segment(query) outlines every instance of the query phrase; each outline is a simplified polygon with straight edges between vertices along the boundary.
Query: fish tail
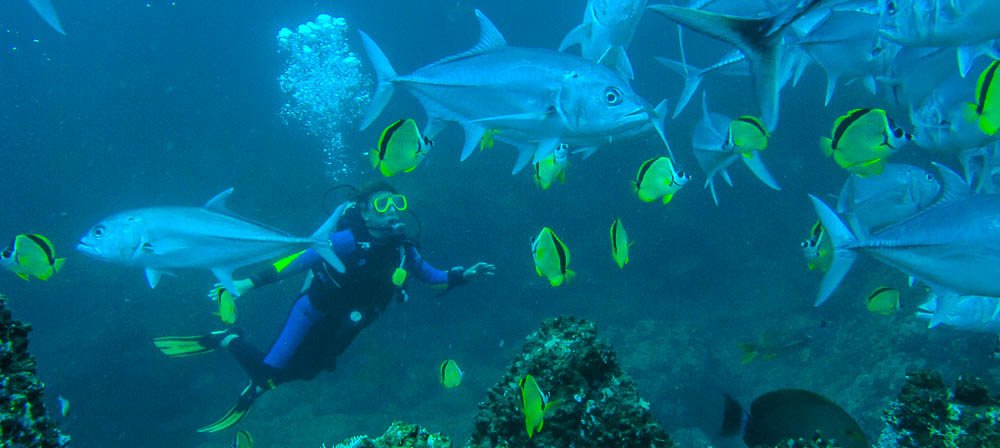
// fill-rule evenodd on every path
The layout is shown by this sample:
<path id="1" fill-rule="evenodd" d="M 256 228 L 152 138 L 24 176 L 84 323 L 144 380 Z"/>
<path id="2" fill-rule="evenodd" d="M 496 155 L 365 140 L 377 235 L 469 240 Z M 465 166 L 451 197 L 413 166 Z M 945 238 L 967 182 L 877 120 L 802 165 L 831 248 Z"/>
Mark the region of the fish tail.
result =
<path id="1" fill-rule="evenodd" d="M 64 258 L 60 258 L 56 259 L 53 265 L 53 268 L 54 272 L 59 272 L 62 267 L 64 264 L 66 259 Z"/>
<path id="2" fill-rule="evenodd" d="M 740 403 L 728 394 L 724 394 L 725 400 L 724 418 L 720 433 L 723 437 L 732 437 L 742 434 L 744 429 L 747 416 Z"/>
<path id="3" fill-rule="evenodd" d="M 67 34 L 63 28 L 56 11 L 51 1 L 52 0 L 29 0 L 28 2 L 50 27 L 59 33 L 63 35 Z"/>
<path id="4" fill-rule="evenodd" d="M 394 90 L 393 82 L 398 76 L 394 69 L 385 55 L 375 42 L 363 31 L 359 31 L 366 52 L 376 72 L 377 80 L 378 84 L 370 102 L 360 129 L 365 129 L 379 116 L 386 105 L 391 98 Z"/>
<path id="5" fill-rule="evenodd" d="M 346 203 L 339 206 L 323 224 L 310 236 L 315 241 L 312 247 L 323 259 L 341 273 L 345 271 L 345 267 L 343 263 L 333 251 L 330 242 L 330 233 L 336 230 L 337 224 L 347 207 Z"/>
<path id="6" fill-rule="evenodd" d="M 693 96 L 702 82 L 704 75 L 704 70 L 700 68 L 678 61 L 662 57 L 656 57 L 655 59 L 670 70 L 684 77 L 684 84 L 681 93 L 678 97 L 676 106 L 671 118 L 676 118 Z"/>
<path id="7" fill-rule="evenodd" d="M 754 175 L 756 177 L 767 186 L 774 190 L 780 191 L 781 188 L 764 164 L 761 157 L 742 157 L 741 159 Z"/>
<path id="8" fill-rule="evenodd" d="M 667 152 L 671 160 L 676 160 L 673 154 L 665 133 L 665 121 L 668 110 L 668 103 L 666 99 L 663 99 L 649 114 L 651 123 L 663 142 L 667 150 Z"/>
<path id="9" fill-rule="evenodd" d="M 857 256 L 850 247 L 858 241 L 856 237 L 831 208 L 814 196 L 810 195 L 810 198 L 822 224 L 833 245 L 832 258 L 829 268 L 823 279 L 814 306 L 821 306 L 836 289 L 849 271 Z"/>
<path id="10" fill-rule="evenodd" d="M 821 137 L 820 142 L 820 146 L 825 156 L 829 157 L 833 155 L 835 151 L 834 151 L 832 139 L 825 137 Z"/>

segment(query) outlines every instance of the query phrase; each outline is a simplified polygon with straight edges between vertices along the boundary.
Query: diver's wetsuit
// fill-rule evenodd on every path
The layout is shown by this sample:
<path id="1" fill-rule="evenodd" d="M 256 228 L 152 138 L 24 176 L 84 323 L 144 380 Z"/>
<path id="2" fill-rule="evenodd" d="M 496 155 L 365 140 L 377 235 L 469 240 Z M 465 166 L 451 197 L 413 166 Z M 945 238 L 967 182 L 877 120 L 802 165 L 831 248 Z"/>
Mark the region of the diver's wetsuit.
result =
<path id="1" fill-rule="evenodd" d="M 346 273 L 338 273 L 312 249 L 304 251 L 285 267 L 279 263 L 250 277 L 256 288 L 308 270 L 313 274 L 311 282 L 294 303 L 280 335 L 266 356 L 239 337 L 229 344 L 228 349 L 257 384 L 278 384 L 297 379 L 310 379 L 323 370 L 332 370 L 336 364 L 336 359 L 362 330 L 373 322 L 392 300 L 403 293 L 393 282 L 394 272 L 401 267 L 424 282 L 451 287 L 463 283 L 463 268 L 457 267 L 444 271 L 434 268 L 423 259 L 411 241 L 400 239 L 381 245 L 370 243 L 371 237 L 363 226 L 353 226 L 354 230 L 341 230 L 330 234 L 330 241 L 334 252 L 344 263 Z"/>

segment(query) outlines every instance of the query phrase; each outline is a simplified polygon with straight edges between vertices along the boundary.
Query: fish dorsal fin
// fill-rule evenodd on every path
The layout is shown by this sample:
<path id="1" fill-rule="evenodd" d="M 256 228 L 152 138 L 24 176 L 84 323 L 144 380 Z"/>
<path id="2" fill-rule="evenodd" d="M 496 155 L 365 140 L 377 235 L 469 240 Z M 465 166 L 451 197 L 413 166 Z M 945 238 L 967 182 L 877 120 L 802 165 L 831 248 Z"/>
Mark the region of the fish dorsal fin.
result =
<path id="1" fill-rule="evenodd" d="M 935 205 L 954 201 L 964 199 L 972 194 L 970 188 L 959 175 L 946 166 L 937 162 L 933 162 L 933 164 L 938 170 L 942 187 L 942 192 L 940 197 L 935 203 Z"/>
<path id="2" fill-rule="evenodd" d="M 211 199 L 205 204 L 204 208 L 219 212 L 230 214 L 225 205 L 227 199 L 232 193 L 234 189 L 231 187 L 218 194 Z"/>
<path id="3" fill-rule="evenodd" d="M 505 39 L 492 22 L 480 10 L 476 9 L 475 13 L 479 22 L 480 28 L 480 37 L 478 43 L 473 48 L 468 51 L 472 52 L 483 52 L 503 48 L 508 45 Z"/>
<path id="4" fill-rule="evenodd" d="M 508 45 L 503 36 L 491 21 L 480 10 L 476 9 L 475 13 L 479 22 L 480 28 L 480 34 L 479 41 L 470 49 L 460 53 L 443 58 L 430 65 L 435 65 L 447 63 L 507 47 Z"/>

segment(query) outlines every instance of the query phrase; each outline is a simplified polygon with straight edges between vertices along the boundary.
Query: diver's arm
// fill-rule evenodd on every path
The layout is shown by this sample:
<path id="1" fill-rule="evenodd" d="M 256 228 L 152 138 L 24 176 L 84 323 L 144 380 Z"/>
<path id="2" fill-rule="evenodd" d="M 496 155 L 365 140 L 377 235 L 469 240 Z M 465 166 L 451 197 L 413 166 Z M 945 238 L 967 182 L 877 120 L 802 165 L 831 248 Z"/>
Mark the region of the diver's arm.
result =
<path id="1" fill-rule="evenodd" d="M 471 279 L 480 275 L 493 275 L 494 265 L 482 262 L 476 263 L 472 268 L 466 268 L 462 266 L 456 266 L 446 271 L 441 270 L 434 267 L 422 258 L 418 251 L 414 248 L 410 247 L 407 252 L 407 262 L 405 267 L 409 270 L 417 273 L 418 278 L 422 281 L 434 285 L 445 285 L 449 288 L 467 283 Z"/>
<path id="2" fill-rule="evenodd" d="M 253 287 L 257 287 L 276 282 L 306 271 L 324 262 L 323 258 L 313 249 L 309 249 L 279 260 L 266 268 L 249 277 Z M 356 246 L 353 234 L 348 229 L 330 234 L 330 244 L 335 254 L 342 259 L 352 253 Z"/>

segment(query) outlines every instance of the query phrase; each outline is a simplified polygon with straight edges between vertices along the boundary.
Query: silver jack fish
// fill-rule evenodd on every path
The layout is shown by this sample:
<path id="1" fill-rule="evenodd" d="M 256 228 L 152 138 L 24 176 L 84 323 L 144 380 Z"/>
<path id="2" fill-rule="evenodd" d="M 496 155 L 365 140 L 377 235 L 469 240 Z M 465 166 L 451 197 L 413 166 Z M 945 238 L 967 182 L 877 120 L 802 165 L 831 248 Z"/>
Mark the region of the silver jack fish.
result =
<path id="1" fill-rule="evenodd" d="M 670 151 L 663 129 L 666 103 L 662 102 L 654 109 L 609 68 L 576 56 L 545 49 L 511 47 L 487 17 L 477 10 L 480 29 L 480 41 L 470 50 L 444 58 L 406 75 L 398 75 L 376 43 L 364 32 L 360 33 L 367 53 L 376 71 L 378 85 L 360 129 L 366 128 L 379 116 L 391 97 L 396 86 L 402 86 L 414 94 L 430 118 L 423 134 L 432 140 L 447 122 L 458 123 L 465 131 L 465 140 L 461 159 L 465 159 L 472 153 L 488 130 L 495 130 L 496 139 L 514 145 L 519 151 L 515 173 L 531 162 L 537 163 L 551 154 L 562 143 L 578 148 L 578 152 L 591 153 L 599 146 L 646 131 L 651 124 Z"/>
<path id="2" fill-rule="evenodd" d="M 585 9 L 583 22 L 568 33 L 561 43 L 558 51 L 564 51 L 571 46 L 579 44 L 581 48 L 581 55 L 585 58 L 612 67 L 625 78 L 634 80 L 634 72 L 626 51 L 634 36 L 637 25 L 646 6 L 646 0 L 589 0 Z"/>
<path id="3" fill-rule="evenodd" d="M 932 291 L 928 295 L 924 303 L 919 306 L 915 314 L 920 319 L 929 321 L 928 328 L 932 328 L 942 325 L 965 331 L 996 334 L 1000 335 L 1000 298 L 984 296 L 959 296 L 953 293 L 948 293 L 941 296 Z"/>
<path id="4" fill-rule="evenodd" d="M 177 268 L 198 268 L 209 269 L 226 289 L 236 295 L 238 290 L 233 284 L 232 272 L 238 268 L 310 248 L 314 249 L 332 266 L 340 272 L 344 272 L 344 266 L 329 246 L 329 233 L 334 230 L 340 215 L 339 209 L 315 232 L 309 238 L 300 238 L 235 216 L 226 209 L 225 202 L 234 189 L 230 188 L 211 199 L 204 207 L 155 207 L 131 210 L 112 215 L 91 228 L 81 239 L 78 250 L 93 257 L 110 262 L 144 267 L 147 280 L 151 288 L 155 288 L 163 272 Z"/>
<path id="5" fill-rule="evenodd" d="M 790 76 L 793 61 L 785 60 L 787 50 L 785 32 L 791 24 L 827 0 L 804 0 L 801 6 L 797 5 L 778 15 L 762 18 L 752 18 L 732 16 L 672 5 L 657 4 L 648 6 L 647 9 L 654 11 L 685 27 L 733 45 L 747 57 L 753 77 L 757 98 L 760 104 L 762 119 L 770 132 L 776 127 L 779 113 L 779 95 L 783 84 Z"/>
<path id="6" fill-rule="evenodd" d="M 822 281 L 815 305 L 820 305 L 832 294 L 849 270 L 859 252 L 864 252 L 926 284 L 933 290 L 943 294 L 948 292 L 964 295 L 1000 296 L 1000 218 L 1000 195 L 974 195 L 958 175 L 946 167 L 935 163 L 943 189 L 939 199 L 930 206 L 909 218 L 880 230 L 869 236 L 853 234 L 833 210 L 816 197 L 810 196 L 817 213 L 832 242 L 834 249 L 831 267 Z"/>

